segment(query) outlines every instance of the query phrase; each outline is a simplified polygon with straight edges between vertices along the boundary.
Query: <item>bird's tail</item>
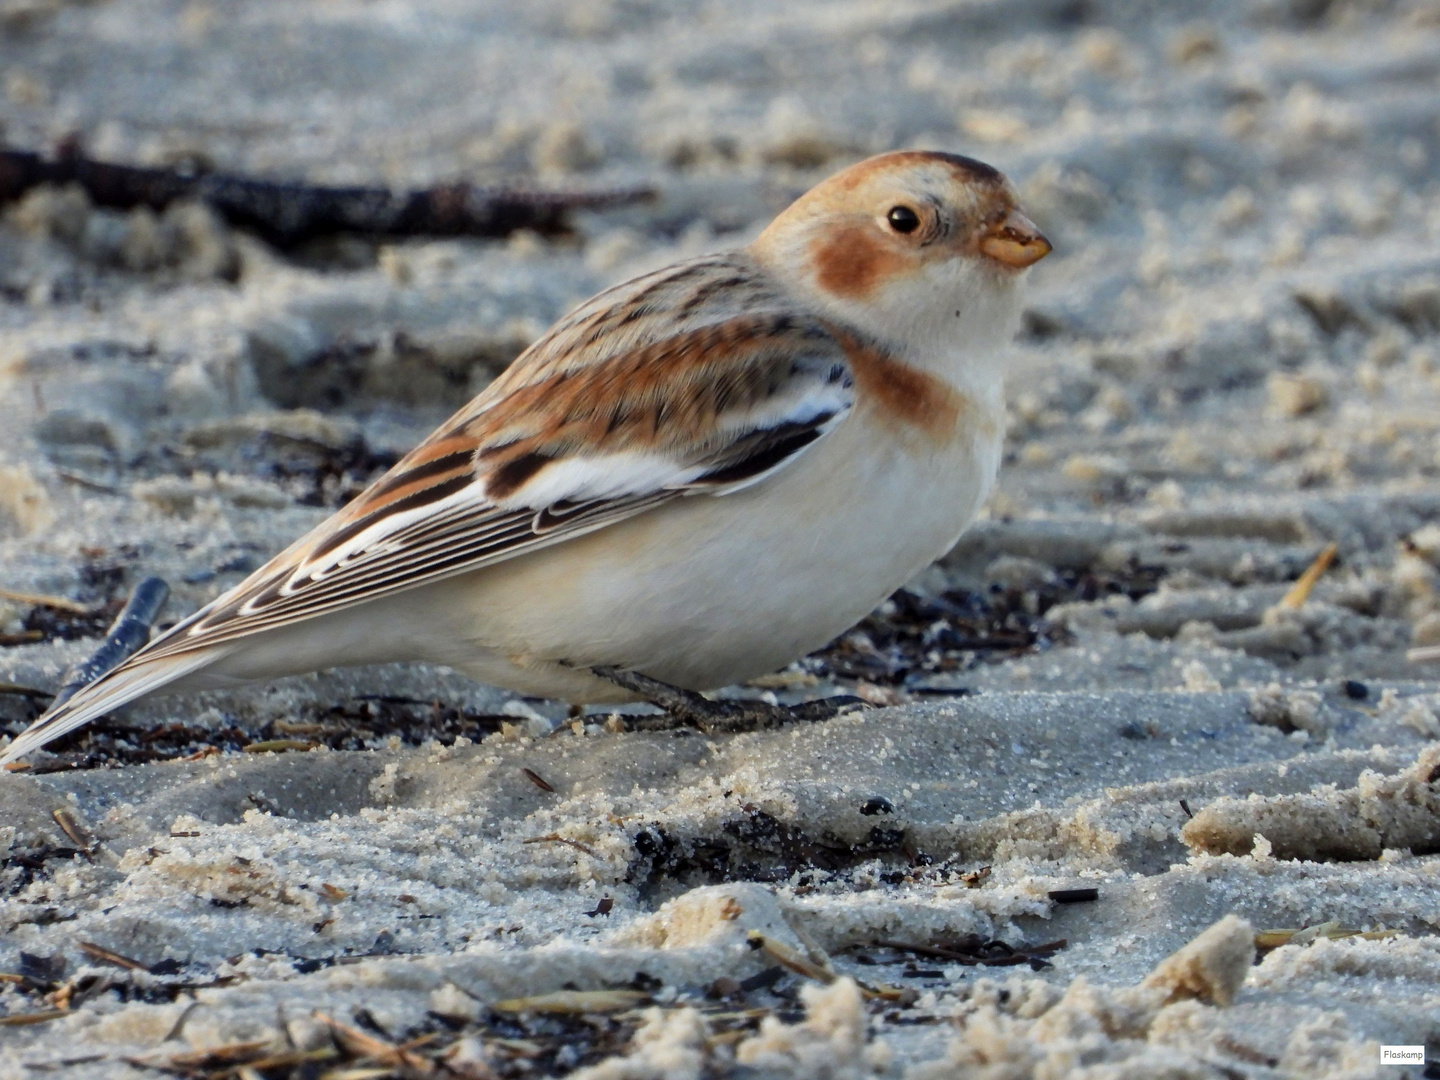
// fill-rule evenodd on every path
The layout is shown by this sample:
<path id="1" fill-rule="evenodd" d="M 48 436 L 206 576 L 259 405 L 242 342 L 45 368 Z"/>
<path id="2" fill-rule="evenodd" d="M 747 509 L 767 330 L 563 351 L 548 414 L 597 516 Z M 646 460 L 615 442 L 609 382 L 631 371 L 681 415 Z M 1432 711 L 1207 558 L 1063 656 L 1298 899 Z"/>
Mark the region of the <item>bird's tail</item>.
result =
<path id="1" fill-rule="evenodd" d="M 210 665 L 222 654 L 222 650 L 203 649 L 148 661 L 143 653 L 113 669 L 50 710 L 39 718 L 0 753 L 0 766 L 35 751 L 57 738 L 150 692 Z"/>

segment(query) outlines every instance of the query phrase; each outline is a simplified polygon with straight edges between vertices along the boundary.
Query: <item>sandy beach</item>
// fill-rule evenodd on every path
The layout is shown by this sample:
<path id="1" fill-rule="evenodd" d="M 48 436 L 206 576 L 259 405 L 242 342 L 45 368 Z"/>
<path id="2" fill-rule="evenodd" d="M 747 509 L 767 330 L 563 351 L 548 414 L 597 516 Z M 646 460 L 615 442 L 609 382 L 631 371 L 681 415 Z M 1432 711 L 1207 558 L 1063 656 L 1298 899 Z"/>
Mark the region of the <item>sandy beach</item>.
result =
<path id="1" fill-rule="evenodd" d="M 600 289 L 683 257 L 744 245 L 801 191 L 864 155 L 908 146 L 967 153 L 1005 170 L 1056 251 L 1035 269 L 1007 380 L 1009 427 L 997 491 L 958 546 L 843 638 L 783 671 L 721 693 L 789 702 L 843 692 L 870 704 L 829 721 L 743 735 L 633 732 L 598 706 L 579 717 L 424 664 L 338 670 L 230 691 L 145 699 L 0 775 L 0 1080 L 45 1076 L 697 1078 L 1388 1078 L 1440 1076 L 1440 659 L 1440 498 L 1440 8 L 1430 0 L 896 0 L 536 1 L 0 0 L 0 137 L 7 148 L 50 152 L 66 140 L 102 162 L 287 181 L 416 189 L 457 181 L 563 193 L 653 190 L 648 200 L 573 212 L 563 235 L 523 229 L 499 239 L 335 235 L 277 246 L 196 201 L 125 211 L 97 207 L 79 187 L 40 186 L 0 209 L 0 737 L 38 717 L 66 667 L 90 655 L 133 585 L 158 574 L 173 590 L 162 624 L 195 610 L 343 504 L 500 371 L 555 318 Z M 1427 1046 L 1427 1065 L 1381 1065 L 1381 1046 Z"/>

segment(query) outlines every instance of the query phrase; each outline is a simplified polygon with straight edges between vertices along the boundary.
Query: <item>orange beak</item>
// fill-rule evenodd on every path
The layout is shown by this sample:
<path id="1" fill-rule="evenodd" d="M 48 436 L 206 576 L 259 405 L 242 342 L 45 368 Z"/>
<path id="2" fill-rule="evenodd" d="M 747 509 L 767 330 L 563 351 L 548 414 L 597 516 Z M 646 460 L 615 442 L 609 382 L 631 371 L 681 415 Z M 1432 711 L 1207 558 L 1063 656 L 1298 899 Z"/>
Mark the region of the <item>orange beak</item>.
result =
<path id="1" fill-rule="evenodd" d="M 1012 209 L 1003 219 L 987 228 L 979 242 L 979 249 L 983 254 L 1012 269 L 1021 269 L 1031 266 L 1050 253 L 1053 249 L 1050 243 L 1040 232 L 1035 224 L 1017 210 Z"/>

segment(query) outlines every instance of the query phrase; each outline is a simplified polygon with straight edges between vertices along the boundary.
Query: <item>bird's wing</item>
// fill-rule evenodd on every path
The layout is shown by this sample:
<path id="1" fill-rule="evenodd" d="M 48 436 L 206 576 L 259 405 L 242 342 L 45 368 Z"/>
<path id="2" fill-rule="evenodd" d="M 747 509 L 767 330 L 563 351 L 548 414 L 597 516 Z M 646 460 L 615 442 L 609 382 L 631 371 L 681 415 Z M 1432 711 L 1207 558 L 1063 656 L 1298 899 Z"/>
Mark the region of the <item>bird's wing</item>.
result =
<path id="1" fill-rule="evenodd" d="M 572 539 L 689 494 L 722 495 L 765 480 L 834 428 L 853 405 L 853 381 L 843 342 L 820 322 L 787 309 L 753 280 L 759 272 L 735 260 L 711 259 L 638 280 L 619 295 L 603 294 L 557 325 L 483 393 L 342 510 L 228 592 L 177 625 L 22 734 L 4 755 L 11 759 L 197 667 L 200 655 L 242 637 L 320 616 Z M 735 312 L 736 292 L 761 310 Z"/>

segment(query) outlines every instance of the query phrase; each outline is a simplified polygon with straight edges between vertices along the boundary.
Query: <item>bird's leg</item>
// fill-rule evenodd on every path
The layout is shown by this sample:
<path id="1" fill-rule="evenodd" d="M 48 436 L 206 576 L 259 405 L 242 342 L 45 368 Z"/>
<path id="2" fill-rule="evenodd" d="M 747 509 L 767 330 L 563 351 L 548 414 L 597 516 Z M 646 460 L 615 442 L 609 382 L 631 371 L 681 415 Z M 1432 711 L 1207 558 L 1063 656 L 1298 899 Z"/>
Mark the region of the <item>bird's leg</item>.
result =
<path id="1" fill-rule="evenodd" d="M 629 725 L 632 730 L 667 730 L 682 726 L 692 727 L 706 733 L 720 733 L 762 730 L 797 721 L 817 721 L 827 719 L 848 708 L 865 706 L 860 699 L 848 696 L 833 697 L 787 707 L 758 701 L 713 701 L 696 692 L 675 686 L 638 673 L 608 666 L 590 668 L 594 674 L 638 695 L 665 710 L 665 716 L 633 718 Z"/>

